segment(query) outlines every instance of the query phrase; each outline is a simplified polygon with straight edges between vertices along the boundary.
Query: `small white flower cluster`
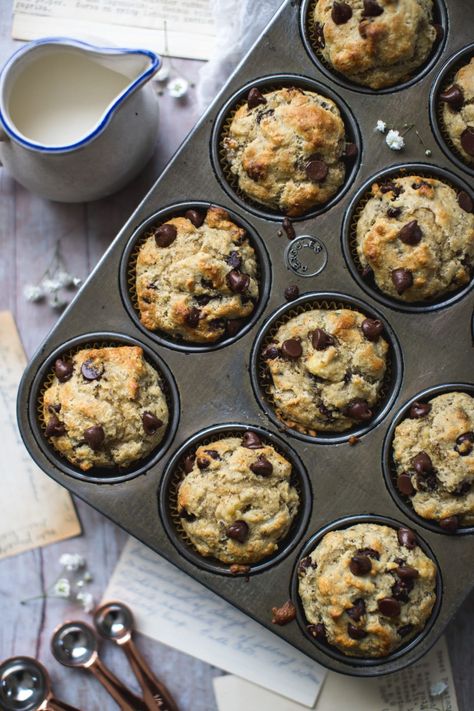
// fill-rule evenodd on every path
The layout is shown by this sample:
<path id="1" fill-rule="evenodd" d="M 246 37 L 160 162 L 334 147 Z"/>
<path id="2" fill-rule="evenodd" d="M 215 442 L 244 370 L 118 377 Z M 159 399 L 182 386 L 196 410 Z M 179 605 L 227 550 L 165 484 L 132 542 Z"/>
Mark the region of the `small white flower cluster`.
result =
<path id="1" fill-rule="evenodd" d="M 398 130 L 394 129 L 389 129 L 386 135 L 385 139 L 386 145 L 392 150 L 398 151 L 403 149 L 405 145 L 405 142 L 403 137 Z M 387 123 L 380 119 L 378 119 L 374 130 L 383 134 L 385 134 L 387 127 Z"/>
<path id="2" fill-rule="evenodd" d="M 47 591 L 45 594 L 22 601 L 22 604 L 34 599 L 52 597 L 73 601 L 79 604 L 86 613 L 91 613 L 95 606 L 95 601 L 93 595 L 84 589 L 86 585 L 93 581 L 93 577 L 87 568 L 86 559 L 82 556 L 75 553 L 65 553 L 60 556 L 59 562 L 64 571 L 61 575 Z"/>
<path id="3" fill-rule="evenodd" d="M 179 99 L 183 98 L 188 92 L 189 88 L 193 86 L 185 77 L 176 70 L 170 58 L 164 56 L 162 66 L 155 75 L 154 80 L 159 84 L 164 86 L 166 82 L 166 89 L 168 93 L 172 98 Z M 157 92 L 162 93 L 161 87 Z M 173 76 L 170 76 L 173 70 Z"/>
<path id="4" fill-rule="evenodd" d="M 24 287 L 23 292 L 25 299 L 30 302 L 38 302 L 46 299 L 50 307 L 58 310 L 63 308 L 67 305 L 68 301 L 61 292 L 64 289 L 75 289 L 81 284 L 82 280 L 68 272 L 60 251 L 59 241 L 56 245 L 52 261 L 39 281 L 37 285 L 28 284 Z"/>

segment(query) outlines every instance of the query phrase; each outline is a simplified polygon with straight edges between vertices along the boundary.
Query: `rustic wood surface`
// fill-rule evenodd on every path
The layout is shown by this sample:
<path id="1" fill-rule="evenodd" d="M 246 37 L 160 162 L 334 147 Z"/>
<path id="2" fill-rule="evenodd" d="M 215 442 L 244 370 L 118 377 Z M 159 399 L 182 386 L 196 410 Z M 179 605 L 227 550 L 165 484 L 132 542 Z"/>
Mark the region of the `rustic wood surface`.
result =
<path id="1" fill-rule="evenodd" d="M 109 198 L 90 204 L 67 205 L 45 201 L 31 194 L 19 185 L 0 167 L 0 309 L 9 309 L 14 313 L 26 352 L 30 356 L 56 320 L 57 314 L 46 305 L 27 303 L 22 294 L 24 285 L 38 282 L 50 259 L 55 244 L 59 239 L 69 270 L 83 278 L 94 266 L 122 224 L 142 198 L 198 117 L 192 90 L 186 100 L 176 101 L 165 95 L 161 96 L 161 126 L 155 155 L 138 179 L 119 193 Z M 71 615 L 78 616 L 77 609 L 58 599 L 39 600 L 21 606 L 21 598 L 41 595 L 54 580 L 59 570 L 58 558 L 64 552 L 78 552 L 85 556 L 94 575 L 91 591 L 99 598 L 111 574 L 126 539 L 124 532 L 84 503 L 77 502 L 84 532 L 82 537 L 14 557 L 0 562 L 0 605 L 3 613 L 0 631 L 0 660 L 12 655 L 25 654 L 38 657 L 50 670 L 58 697 L 86 711 L 113 711 L 116 707 L 96 681 L 89 680 L 82 672 L 62 669 L 50 654 L 49 639 L 55 626 Z M 157 673 L 175 695 L 183 711 L 216 711 L 212 688 L 212 678 L 222 672 L 198 661 L 141 636 L 139 645 Z M 449 627 L 448 638 L 459 703 L 460 711 L 472 711 L 474 698 L 474 628 L 474 591 L 468 598 Z M 4 61 L 18 45 L 10 39 L 11 0 L 2 0 L 0 10 L 0 64 Z M 133 677 L 120 651 L 109 645 L 103 645 L 103 656 L 118 676 L 137 689 Z M 191 81 L 197 77 L 200 62 L 176 60 L 175 64 Z M 2 491 L 2 497 L 15 494 Z"/>

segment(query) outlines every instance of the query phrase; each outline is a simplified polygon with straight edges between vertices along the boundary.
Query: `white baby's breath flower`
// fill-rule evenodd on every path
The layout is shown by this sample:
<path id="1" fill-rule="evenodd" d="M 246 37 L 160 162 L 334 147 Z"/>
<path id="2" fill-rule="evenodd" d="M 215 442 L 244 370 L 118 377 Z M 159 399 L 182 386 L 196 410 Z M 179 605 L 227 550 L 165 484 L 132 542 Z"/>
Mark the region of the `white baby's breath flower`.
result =
<path id="1" fill-rule="evenodd" d="M 425 155 L 428 157 L 430 157 L 432 155 L 432 151 L 430 149 L 426 149 L 425 151 Z"/>
<path id="2" fill-rule="evenodd" d="M 73 283 L 74 277 L 65 270 L 58 270 L 55 275 L 55 281 L 59 283 L 61 287 L 65 288 L 70 287 Z"/>
<path id="3" fill-rule="evenodd" d="M 85 612 L 88 613 L 92 611 L 94 607 L 94 599 L 91 593 L 81 591 L 76 594 L 76 599 L 81 605 Z"/>
<path id="4" fill-rule="evenodd" d="M 92 582 L 93 578 L 92 574 L 88 571 L 86 571 L 83 576 L 83 581 L 87 583 L 88 583 Z"/>
<path id="5" fill-rule="evenodd" d="M 379 119 L 376 124 L 375 130 L 381 133 L 385 133 L 386 127 L 386 123 L 382 120 Z"/>
<path id="6" fill-rule="evenodd" d="M 59 578 L 56 582 L 53 589 L 56 596 L 63 598 L 69 598 L 71 591 L 70 581 L 66 578 Z"/>
<path id="7" fill-rule="evenodd" d="M 154 77 L 154 80 L 160 82 L 166 81 L 169 77 L 170 71 L 169 67 L 167 63 L 163 62 L 160 68 Z"/>
<path id="8" fill-rule="evenodd" d="M 45 295 L 43 289 L 39 286 L 29 284 L 24 287 L 23 293 L 26 300 L 30 302 L 37 302 L 43 299 Z"/>
<path id="9" fill-rule="evenodd" d="M 75 288 L 79 287 L 82 283 L 82 279 L 78 277 L 73 277 L 72 284 Z"/>
<path id="10" fill-rule="evenodd" d="M 76 571 L 85 566 L 85 558 L 78 554 L 71 554 L 67 553 L 61 555 L 59 561 L 61 566 L 70 571 Z"/>
<path id="11" fill-rule="evenodd" d="M 52 308 L 59 310 L 63 309 L 68 303 L 68 301 L 62 297 L 56 292 L 54 292 L 48 296 L 48 305 Z"/>
<path id="12" fill-rule="evenodd" d="M 182 77 L 177 77 L 168 82 L 167 89 L 171 97 L 176 98 L 181 98 L 187 93 L 189 85 L 187 80 Z"/>
<path id="13" fill-rule="evenodd" d="M 42 280 L 41 285 L 46 293 L 50 294 L 58 291 L 61 287 L 61 283 L 55 278 L 46 277 Z"/>
<path id="14" fill-rule="evenodd" d="M 395 150 L 399 151 L 404 147 L 405 143 L 404 139 L 398 131 L 392 129 L 387 133 L 386 138 L 386 143 L 391 150 Z"/>

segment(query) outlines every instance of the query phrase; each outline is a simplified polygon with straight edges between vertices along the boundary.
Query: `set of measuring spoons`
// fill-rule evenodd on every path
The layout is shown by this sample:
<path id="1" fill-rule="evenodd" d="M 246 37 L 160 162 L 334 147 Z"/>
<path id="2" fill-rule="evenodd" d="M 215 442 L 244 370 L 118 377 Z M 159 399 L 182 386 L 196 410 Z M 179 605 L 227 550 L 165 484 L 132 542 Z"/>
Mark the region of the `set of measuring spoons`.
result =
<path id="1" fill-rule="evenodd" d="M 123 711 L 180 711 L 167 689 L 155 676 L 137 649 L 132 638 L 134 622 L 130 609 L 122 603 L 112 602 L 99 607 L 94 614 L 94 628 L 81 621 L 65 623 L 55 630 L 51 644 L 52 654 L 63 666 L 86 669 L 101 683 Z M 58 700 L 53 697 L 49 675 L 43 665 L 33 658 L 19 656 L 7 660 L 0 665 L 0 710 L 5 711 L 80 711 L 78 709 Z M 99 642 L 96 630 L 102 638 L 113 642 L 122 648 L 142 689 L 142 697 L 137 696 L 122 683 L 99 658 Z"/>

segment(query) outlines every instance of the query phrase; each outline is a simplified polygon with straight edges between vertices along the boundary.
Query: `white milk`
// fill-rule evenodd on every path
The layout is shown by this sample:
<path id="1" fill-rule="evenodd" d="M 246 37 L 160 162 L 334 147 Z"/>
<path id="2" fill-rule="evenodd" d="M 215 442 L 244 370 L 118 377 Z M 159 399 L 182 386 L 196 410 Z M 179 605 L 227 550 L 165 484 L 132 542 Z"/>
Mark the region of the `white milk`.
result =
<path id="1" fill-rule="evenodd" d="M 58 50 L 37 58 L 23 69 L 14 80 L 8 102 L 8 110 L 11 121 L 19 132 L 28 140 L 51 147 L 75 143 L 88 134 L 98 122 L 111 102 L 130 84 L 131 78 L 108 68 L 92 58 L 76 52 Z"/>

